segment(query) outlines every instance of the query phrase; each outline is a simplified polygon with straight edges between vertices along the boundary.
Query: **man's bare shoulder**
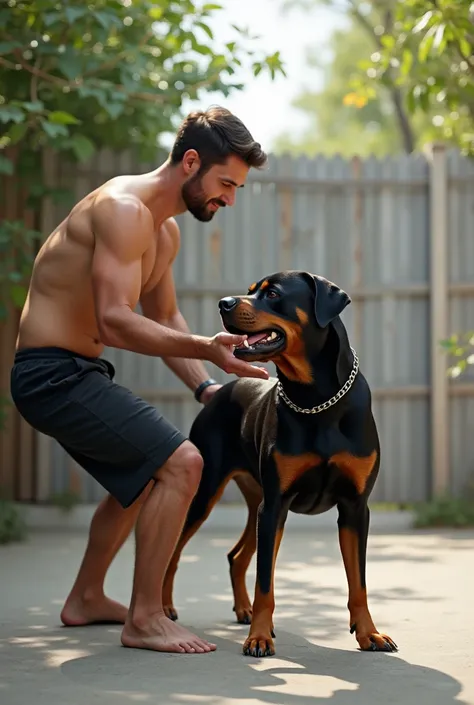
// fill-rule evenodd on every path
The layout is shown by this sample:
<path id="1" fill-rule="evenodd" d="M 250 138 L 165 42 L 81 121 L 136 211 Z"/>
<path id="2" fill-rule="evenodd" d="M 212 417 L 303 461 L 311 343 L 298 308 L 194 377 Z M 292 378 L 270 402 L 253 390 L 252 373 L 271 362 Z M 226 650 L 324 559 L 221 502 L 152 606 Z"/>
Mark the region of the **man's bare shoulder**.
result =
<path id="1" fill-rule="evenodd" d="M 96 237 L 110 242 L 125 237 L 129 238 L 132 233 L 137 246 L 148 246 L 153 239 L 154 229 L 153 215 L 136 194 L 115 191 L 113 188 L 105 188 L 99 192 L 91 205 L 90 211 L 92 228 Z"/>

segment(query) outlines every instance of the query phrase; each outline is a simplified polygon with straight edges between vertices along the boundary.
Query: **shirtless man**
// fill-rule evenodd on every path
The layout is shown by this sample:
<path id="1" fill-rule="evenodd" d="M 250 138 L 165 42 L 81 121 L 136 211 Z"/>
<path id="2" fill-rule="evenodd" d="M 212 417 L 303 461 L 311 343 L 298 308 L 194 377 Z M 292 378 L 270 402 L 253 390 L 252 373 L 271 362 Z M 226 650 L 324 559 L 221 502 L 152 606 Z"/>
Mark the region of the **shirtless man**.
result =
<path id="1" fill-rule="evenodd" d="M 222 332 L 210 338 L 192 334 L 177 306 L 172 267 L 180 245 L 178 225 L 172 216 L 189 210 L 199 221 L 210 221 L 219 207 L 233 206 L 237 189 L 243 186 L 250 168 L 263 166 L 267 157 L 240 120 L 221 107 L 189 115 L 180 127 L 169 159 L 150 174 L 115 177 L 82 199 L 48 238 L 37 255 L 20 324 L 15 360 L 11 375 L 11 395 L 21 415 L 36 429 L 56 439 L 68 453 L 109 492 L 92 519 L 87 547 L 74 585 L 61 612 L 62 623 L 72 626 L 108 621 L 124 623 L 121 639 L 123 646 L 184 653 L 210 652 L 216 647 L 164 616 L 162 594 L 164 576 L 202 473 L 202 457 L 186 437 L 154 408 L 113 381 L 113 366 L 100 357 L 105 345 L 161 358 L 204 404 L 220 386 L 207 375 L 203 360 L 211 361 L 226 372 L 242 376 L 267 378 L 267 371 L 235 359 L 232 349 L 246 338 Z M 104 596 L 104 581 L 108 567 L 135 525 L 136 553 L 132 596 L 129 609 Z M 133 312 L 139 302 L 144 315 Z"/>

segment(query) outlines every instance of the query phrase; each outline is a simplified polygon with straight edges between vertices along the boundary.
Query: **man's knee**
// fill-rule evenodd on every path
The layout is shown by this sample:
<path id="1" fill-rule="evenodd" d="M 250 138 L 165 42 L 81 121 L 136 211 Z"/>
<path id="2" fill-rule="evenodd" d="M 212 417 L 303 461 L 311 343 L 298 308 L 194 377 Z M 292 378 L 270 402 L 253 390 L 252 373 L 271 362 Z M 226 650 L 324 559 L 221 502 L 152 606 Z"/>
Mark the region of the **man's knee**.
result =
<path id="1" fill-rule="evenodd" d="M 159 481 L 169 483 L 181 493 L 191 497 L 195 495 L 201 478 L 203 466 L 203 459 L 197 448 L 190 441 L 184 441 L 157 472 L 154 477 Z"/>

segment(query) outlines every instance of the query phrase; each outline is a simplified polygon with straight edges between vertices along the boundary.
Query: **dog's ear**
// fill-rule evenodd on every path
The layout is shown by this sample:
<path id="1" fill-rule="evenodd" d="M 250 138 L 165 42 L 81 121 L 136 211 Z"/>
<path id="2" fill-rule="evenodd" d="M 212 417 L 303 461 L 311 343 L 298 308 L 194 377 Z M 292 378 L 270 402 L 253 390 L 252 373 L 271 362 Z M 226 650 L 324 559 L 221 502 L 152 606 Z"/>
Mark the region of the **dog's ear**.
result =
<path id="1" fill-rule="evenodd" d="M 324 328 L 336 318 L 351 302 L 349 295 L 343 290 L 333 283 L 323 277 L 307 273 L 314 280 L 315 291 L 314 314 L 319 327 Z"/>
<path id="2" fill-rule="evenodd" d="M 337 347 L 336 360 L 336 373 L 341 386 L 348 379 L 353 363 L 353 356 L 351 351 L 346 329 L 339 315 L 351 302 L 349 295 L 343 290 L 328 280 L 321 276 L 305 273 L 312 281 L 315 291 L 314 312 L 317 323 L 322 329 L 331 324 L 330 334 L 336 342 Z"/>

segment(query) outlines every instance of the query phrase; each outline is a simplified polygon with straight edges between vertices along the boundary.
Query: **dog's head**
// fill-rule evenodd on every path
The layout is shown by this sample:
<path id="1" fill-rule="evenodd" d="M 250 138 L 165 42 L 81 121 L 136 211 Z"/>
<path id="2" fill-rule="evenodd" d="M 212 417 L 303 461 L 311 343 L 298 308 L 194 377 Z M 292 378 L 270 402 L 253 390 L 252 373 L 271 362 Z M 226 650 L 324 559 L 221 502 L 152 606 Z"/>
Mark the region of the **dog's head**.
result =
<path id="1" fill-rule="evenodd" d="M 309 384 L 313 378 L 312 361 L 325 345 L 331 325 L 337 329 L 340 336 L 342 323 L 338 327 L 339 315 L 351 301 L 347 293 L 325 278 L 303 271 L 286 271 L 272 274 L 251 285 L 246 296 L 230 296 L 220 300 L 219 307 L 224 326 L 230 333 L 245 334 L 249 337 L 243 345 L 235 349 L 235 355 L 250 362 L 258 361 L 262 362 L 273 361 L 288 378 Z"/>

